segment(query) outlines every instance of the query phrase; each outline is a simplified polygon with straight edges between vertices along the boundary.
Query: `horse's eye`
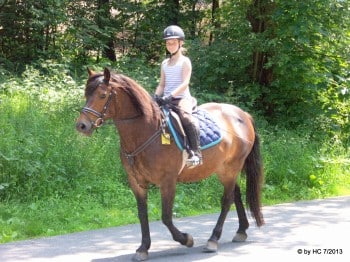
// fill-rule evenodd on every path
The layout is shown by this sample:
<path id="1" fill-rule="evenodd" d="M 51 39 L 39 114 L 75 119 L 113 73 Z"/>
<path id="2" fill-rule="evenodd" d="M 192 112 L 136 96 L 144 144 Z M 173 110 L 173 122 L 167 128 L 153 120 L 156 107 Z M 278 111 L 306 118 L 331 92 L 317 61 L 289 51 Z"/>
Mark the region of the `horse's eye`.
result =
<path id="1" fill-rule="evenodd" d="M 106 98 L 106 93 L 102 93 L 100 96 L 101 100 L 102 99 Z"/>

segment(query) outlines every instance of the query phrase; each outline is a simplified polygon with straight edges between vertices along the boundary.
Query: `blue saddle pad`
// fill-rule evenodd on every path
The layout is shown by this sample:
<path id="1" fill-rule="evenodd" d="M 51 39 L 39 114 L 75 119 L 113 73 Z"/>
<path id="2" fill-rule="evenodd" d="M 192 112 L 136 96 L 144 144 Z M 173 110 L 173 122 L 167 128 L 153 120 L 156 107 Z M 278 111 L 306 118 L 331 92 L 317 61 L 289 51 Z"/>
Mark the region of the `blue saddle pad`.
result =
<path id="1" fill-rule="evenodd" d="M 193 113 L 193 116 L 197 118 L 199 123 L 200 131 L 200 140 L 201 150 L 207 149 L 216 145 L 222 140 L 222 135 L 219 127 L 217 123 L 207 111 L 202 109 L 199 109 Z M 183 143 L 183 139 L 177 132 L 169 117 L 169 112 L 165 109 L 163 109 L 166 117 L 167 124 L 174 139 L 177 145 L 180 150 L 184 150 Z"/>

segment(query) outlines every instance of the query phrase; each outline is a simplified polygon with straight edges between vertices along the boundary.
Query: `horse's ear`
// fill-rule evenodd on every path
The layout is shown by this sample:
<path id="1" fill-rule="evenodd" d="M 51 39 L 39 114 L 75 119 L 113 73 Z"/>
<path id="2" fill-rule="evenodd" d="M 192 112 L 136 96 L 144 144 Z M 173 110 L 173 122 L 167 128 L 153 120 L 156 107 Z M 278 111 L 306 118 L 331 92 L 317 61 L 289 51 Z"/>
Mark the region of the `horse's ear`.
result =
<path id="1" fill-rule="evenodd" d="M 104 70 L 104 82 L 105 80 L 108 84 L 110 80 L 110 70 L 106 67 Z"/>
<path id="2" fill-rule="evenodd" d="M 95 74 L 95 72 L 89 68 L 87 66 L 87 69 L 89 76 L 90 77 Z"/>

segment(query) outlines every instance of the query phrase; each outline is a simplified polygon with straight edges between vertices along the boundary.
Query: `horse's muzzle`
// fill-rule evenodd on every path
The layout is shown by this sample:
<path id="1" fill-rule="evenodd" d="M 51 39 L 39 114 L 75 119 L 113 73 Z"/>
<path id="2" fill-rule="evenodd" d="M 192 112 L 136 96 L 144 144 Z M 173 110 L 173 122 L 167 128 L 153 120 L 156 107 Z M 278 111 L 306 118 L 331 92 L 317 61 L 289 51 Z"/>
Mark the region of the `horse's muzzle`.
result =
<path id="1" fill-rule="evenodd" d="M 80 120 L 78 119 L 76 123 L 76 130 L 81 133 L 85 135 L 90 136 L 92 133 L 94 128 L 93 128 L 92 124 L 88 121 L 82 119 Z"/>

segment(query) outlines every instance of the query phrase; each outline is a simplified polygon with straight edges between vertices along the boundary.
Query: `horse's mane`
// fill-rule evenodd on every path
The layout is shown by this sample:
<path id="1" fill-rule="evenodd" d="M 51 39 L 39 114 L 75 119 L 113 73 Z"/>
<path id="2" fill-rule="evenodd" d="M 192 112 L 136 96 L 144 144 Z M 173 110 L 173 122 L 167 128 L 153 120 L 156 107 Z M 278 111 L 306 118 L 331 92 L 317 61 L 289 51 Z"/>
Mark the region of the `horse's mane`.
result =
<path id="1" fill-rule="evenodd" d="M 116 73 L 111 73 L 110 83 L 117 83 L 120 85 L 117 87 L 121 89 L 130 97 L 131 101 L 139 113 L 145 116 L 150 118 L 157 119 L 160 117 L 160 110 L 158 106 L 152 99 L 149 93 L 134 80 L 127 76 L 122 74 Z M 104 73 L 98 73 L 89 78 L 87 83 L 85 91 L 85 96 L 91 96 L 98 86 L 103 80 Z"/>
<path id="2" fill-rule="evenodd" d="M 122 74 L 116 74 L 112 73 L 111 76 L 111 81 L 121 84 L 121 89 L 127 94 L 128 94 L 132 102 L 137 110 L 142 114 L 146 116 L 154 117 L 155 113 L 157 116 L 159 113 L 159 107 L 153 101 L 149 93 L 134 80 L 129 77 Z"/>

